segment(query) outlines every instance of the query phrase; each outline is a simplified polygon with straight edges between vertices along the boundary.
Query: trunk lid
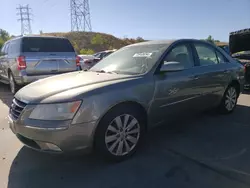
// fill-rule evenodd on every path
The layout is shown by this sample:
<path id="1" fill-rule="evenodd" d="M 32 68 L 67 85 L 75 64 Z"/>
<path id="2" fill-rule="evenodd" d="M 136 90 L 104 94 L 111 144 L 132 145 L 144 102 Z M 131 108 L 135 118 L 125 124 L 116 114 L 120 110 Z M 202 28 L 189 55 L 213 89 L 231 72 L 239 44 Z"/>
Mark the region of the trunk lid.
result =
<path id="1" fill-rule="evenodd" d="M 23 37 L 21 47 L 22 54 L 26 59 L 26 71 L 27 75 L 39 75 L 56 74 L 74 71 L 77 70 L 76 61 L 76 54 L 71 44 L 68 39 L 64 38 L 50 37 Z"/>
<path id="2" fill-rule="evenodd" d="M 66 52 L 68 53 L 62 52 L 51 53 L 47 52 L 39 52 L 37 53 L 23 53 L 23 54 L 26 58 L 26 71 L 27 75 L 33 76 L 34 75 L 39 75 L 56 74 L 74 71 L 77 71 L 75 54 L 71 52 Z"/>

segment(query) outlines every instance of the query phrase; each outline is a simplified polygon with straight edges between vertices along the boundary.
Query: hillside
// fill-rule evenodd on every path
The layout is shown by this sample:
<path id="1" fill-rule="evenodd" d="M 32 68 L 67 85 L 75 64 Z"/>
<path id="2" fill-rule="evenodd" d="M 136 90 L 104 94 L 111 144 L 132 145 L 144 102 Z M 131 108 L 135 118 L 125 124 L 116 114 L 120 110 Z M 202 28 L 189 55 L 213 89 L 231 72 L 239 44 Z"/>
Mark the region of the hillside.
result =
<path id="1" fill-rule="evenodd" d="M 109 49 L 118 49 L 124 46 L 135 43 L 140 42 L 145 40 L 139 37 L 136 39 L 128 39 L 130 38 L 121 39 L 108 34 L 103 33 L 89 32 L 69 32 L 67 33 L 41 33 L 41 35 L 46 36 L 52 36 L 65 37 L 69 39 L 78 53 L 90 54 L 96 52 Z"/>
<path id="2" fill-rule="evenodd" d="M 44 33 L 40 35 L 45 35 L 64 37 L 68 38 L 70 40 L 74 47 L 77 52 L 83 54 L 93 54 L 93 53 L 109 49 L 118 49 L 124 46 L 135 43 L 145 41 L 143 38 L 139 37 L 136 39 L 127 38 L 121 39 L 109 34 L 93 32 L 70 32 L 66 33 Z M 219 46 L 224 45 L 228 45 L 228 43 L 224 42 L 217 42 L 216 40 L 215 44 Z"/>
<path id="3" fill-rule="evenodd" d="M 145 41 L 143 38 L 139 37 L 135 38 L 137 39 L 129 38 L 125 38 L 121 39 L 109 34 L 102 33 L 96 32 L 69 32 L 61 33 L 63 32 L 46 33 L 42 33 L 42 31 L 41 30 L 40 35 L 47 36 L 52 36 L 65 37 L 69 39 L 73 45 L 77 53 L 84 54 L 93 54 L 93 53 L 109 49 L 118 49 L 124 46 L 139 42 Z M 6 30 L 0 29 L 0 49 L 6 40 L 7 41 L 15 36 L 10 35 Z M 200 39 L 210 41 L 215 44 L 219 46 L 222 45 L 227 45 L 229 44 L 225 42 L 221 42 L 212 38 L 212 36 L 210 36 L 206 39 Z"/>
<path id="4" fill-rule="evenodd" d="M 225 46 L 230 44 L 227 42 L 216 42 L 214 43 L 218 46 Z"/>

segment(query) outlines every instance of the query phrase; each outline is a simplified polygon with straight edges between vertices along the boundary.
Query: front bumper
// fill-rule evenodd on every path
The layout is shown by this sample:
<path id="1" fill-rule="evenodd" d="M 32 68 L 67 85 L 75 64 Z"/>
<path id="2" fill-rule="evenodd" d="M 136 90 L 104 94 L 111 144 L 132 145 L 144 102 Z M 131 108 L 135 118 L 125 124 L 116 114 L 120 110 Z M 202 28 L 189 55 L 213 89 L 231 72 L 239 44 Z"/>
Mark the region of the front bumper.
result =
<path id="1" fill-rule="evenodd" d="M 11 117 L 9 117 L 9 126 L 12 131 L 23 144 L 33 149 L 46 152 L 57 153 L 63 153 L 79 151 L 90 152 L 93 145 L 93 141 L 94 133 L 96 122 L 82 123 L 83 124 L 70 125 L 69 128 L 60 130 L 44 129 L 35 127 L 31 125 L 27 126 L 16 123 L 18 122 L 13 121 Z"/>

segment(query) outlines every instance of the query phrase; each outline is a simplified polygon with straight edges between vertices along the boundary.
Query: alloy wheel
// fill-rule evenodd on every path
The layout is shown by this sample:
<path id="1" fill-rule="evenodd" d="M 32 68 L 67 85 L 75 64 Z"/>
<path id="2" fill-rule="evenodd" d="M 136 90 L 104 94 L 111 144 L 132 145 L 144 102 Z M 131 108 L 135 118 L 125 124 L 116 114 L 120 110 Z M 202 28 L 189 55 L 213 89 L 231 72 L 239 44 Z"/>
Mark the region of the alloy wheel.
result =
<path id="1" fill-rule="evenodd" d="M 227 92 L 225 102 L 225 106 L 228 111 L 232 111 L 234 108 L 236 104 L 237 100 L 237 92 L 235 88 L 234 87 L 230 87 Z"/>
<path id="2" fill-rule="evenodd" d="M 9 78 L 11 92 L 14 94 L 15 92 L 15 85 L 14 80 L 12 75 L 10 75 L 10 80 Z"/>
<path id="3" fill-rule="evenodd" d="M 140 125 L 137 119 L 131 115 L 127 114 L 122 115 L 118 116 L 112 120 L 107 129 L 105 135 L 105 143 L 108 150 L 112 155 L 119 156 L 123 156 L 131 152 L 136 146 L 139 140 L 140 136 Z"/>

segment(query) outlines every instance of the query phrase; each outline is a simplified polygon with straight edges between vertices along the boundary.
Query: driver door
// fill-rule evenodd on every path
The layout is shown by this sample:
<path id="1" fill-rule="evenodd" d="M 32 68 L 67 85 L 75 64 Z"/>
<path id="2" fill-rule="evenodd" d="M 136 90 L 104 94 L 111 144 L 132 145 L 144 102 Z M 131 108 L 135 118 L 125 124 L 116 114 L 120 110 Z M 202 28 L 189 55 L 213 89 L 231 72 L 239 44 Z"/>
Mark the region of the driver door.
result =
<path id="1" fill-rule="evenodd" d="M 155 73 L 154 77 L 155 85 L 155 93 L 153 101 L 150 110 L 150 114 L 153 114 L 150 119 L 151 123 L 155 125 L 161 124 L 167 120 L 171 120 L 174 118 L 179 117 L 183 114 L 187 114 L 195 110 L 200 105 L 196 103 L 199 96 L 199 91 L 195 90 L 195 84 L 194 80 L 193 67 L 195 66 L 194 59 L 191 46 L 187 43 L 182 43 L 174 46 L 167 54 L 163 60 L 162 64 L 165 62 L 179 62 L 184 65 L 184 70 L 172 72 L 163 72 L 159 71 Z"/>

